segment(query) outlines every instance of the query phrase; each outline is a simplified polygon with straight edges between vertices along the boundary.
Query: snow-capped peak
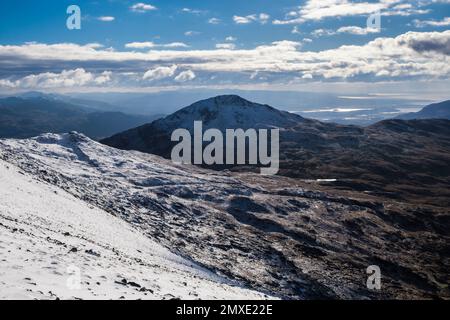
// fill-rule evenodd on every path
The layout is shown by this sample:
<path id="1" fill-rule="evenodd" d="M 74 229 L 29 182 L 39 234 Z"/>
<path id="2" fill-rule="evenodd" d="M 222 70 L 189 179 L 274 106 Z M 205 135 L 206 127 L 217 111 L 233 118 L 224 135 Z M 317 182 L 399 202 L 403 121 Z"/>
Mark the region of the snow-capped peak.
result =
<path id="1" fill-rule="evenodd" d="M 154 122 L 157 127 L 172 130 L 175 128 L 181 128 L 192 129 L 194 121 L 202 121 L 205 128 L 216 128 L 220 130 L 241 128 L 244 129 L 253 128 L 257 129 L 262 128 L 282 128 L 291 127 L 305 120 L 300 116 L 276 109 L 267 105 L 251 102 L 237 95 L 223 95 L 197 102 L 165 118 Z"/>
<path id="2" fill-rule="evenodd" d="M 212 105 L 221 106 L 251 106 L 255 104 L 237 95 L 221 95 L 215 97 L 203 100 L 200 101 L 193 104 L 193 106 L 198 105 L 204 105 L 208 106 Z"/>

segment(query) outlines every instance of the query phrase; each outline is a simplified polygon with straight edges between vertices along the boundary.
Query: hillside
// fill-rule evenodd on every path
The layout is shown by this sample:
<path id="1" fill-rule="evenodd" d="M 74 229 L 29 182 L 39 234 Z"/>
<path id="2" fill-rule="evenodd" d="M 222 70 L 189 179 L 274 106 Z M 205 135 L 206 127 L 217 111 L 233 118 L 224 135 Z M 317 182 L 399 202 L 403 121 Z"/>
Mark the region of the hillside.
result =
<path id="1" fill-rule="evenodd" d="M 192 262 L 175 255 L 135 228 L 124 221 L 86 202 L 55 186 L 39 180 L 11 164 L 0 159 L 0 260 L 0 299 L 172 299 L 177 298 L 190 299 L 263 299 L 264 295 L 238 286 L 225 278 L 217 276 Z"/>
<path id="2" fill-rule="evenodd" d="M 79 131 L 94 139 L 100 139 L 121 131 L 134 127 L 153 120 L 158 117 L 146 116 L 128 115 L 120 112 L 102 111 L 98 111 L 86 105 L 78 105 L 66 102 L 52 96 L 31 94 L 20 97 L 9 97 L 0 99 L 0 137 L 5 138 L 29 138 L 43 133 L 50 132 L 62 133 L 72 131 Z"/>
<path id="3" fill-rule="evenodd" d="M 133 151 L 124 151 L 105 146 L 77 133 L 60 135 L 48 134 L 26 140 L 0 140 L 0 158 L 19 167 L 36 178 L 63 189 L 70 194 L 127 222 L 141 233 L 179 255 L 189 258 L 212 271 L 244 284 L 254 290 L 287 299 L 347 298 L 423 298 L 450 297 L 448 286 L 449 222 L 448 210 L 426 205 L 418 206 L 377 196 L 346 191 L 329 190 L 317 184 L 283 177 L 210 171 L 194 166 L 175 165 L 170 161 L 156 156 Z M 374 263 L 383 269 L 383 291 L 369 291 L 366 286 L 366 268 Z M 54 237 L 60 241 L 67 242 L 63 236 Z"/>
<path id="4" fill-rule="evenodd" d="M 417 112 L 404 114 L 397 117 L 399 119 L 407 120 L 416 119 L 445 119 L 450 120 L 450 100 L 449 100 L 429 105 L 425 107 L 421 110 Z"/>

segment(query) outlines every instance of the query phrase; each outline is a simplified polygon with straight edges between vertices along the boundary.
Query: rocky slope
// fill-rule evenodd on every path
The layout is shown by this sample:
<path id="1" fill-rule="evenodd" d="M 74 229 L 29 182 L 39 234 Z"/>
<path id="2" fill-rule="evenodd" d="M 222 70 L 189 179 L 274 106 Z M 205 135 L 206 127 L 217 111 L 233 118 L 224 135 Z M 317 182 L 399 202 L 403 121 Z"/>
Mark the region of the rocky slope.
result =
<path id="1" fill-rule="evenodd" d="M 149 238 L 176 253 L 231 279 L 237 280 L 258 291 L 283 298 L 449 298 L 450 217 L 447 209 L 425 205 L 419 207 L 369 194 L 357 194 L 351 191 L 329 189 L 313 182 L 304 182 L 283 177 L 265 177 L 248 173 L 232 173 L 211 171 L 191 166 L 178 166 L 160 157 L 133 151 L 122 151 L 95 142 L 77 133 L 59 135 L 50 134 L 27 140 L 0 140 L 0 157 L 5 161 L 12 163 L 41 180 L 59 187 L 76 197 L 125 221 Z M 371 265 L 379 265 L 382 272 L 382 291 L 373 291 L 366 288 L 366 268 Z"/>
<path id="2" fill-rule="evenodd" d="M 39 180 L 9 163 L 0 160 L 0 299 L 172 299 L 176 298 L 191 299 L 259 299 L 268 297 L 260 293 L 242 288 L 239 284 L 218 276 L 190 261 L 173 254 L 126 222 L 73 196 L 60 188 Z"/>
<path id="3" fill-rule="evenodd" d="M 203 121 L 204 130 L 211 128 L 224 129 L 280 128 L 280 174 L 286 176 L 299 179 L 338 179 L 332 184 L 337 188 L 363 192 L 378 193 L 391 198 L 438 205 L 444 207 L 450 206 L 450 120 L 388 120 L 366 127 L 332 124 L 303 118 L 297 115 L 281 111 L 266 105 L 256 104 L 236 96 L 220 96 L 198 102 L 167 117 L 143 126 L 123 132 L 101 141 L 107 145 L 126 150 L 137 150 L 170 158 L 171 150 L 176 143 L 171 141 L 171 133 L 178 128 L 184 128 L 192 131 L 194 121 Z M 237 166 L 228 169 L 239 171 L 249 171 L 248 167 Z M 224 169 L 224 167 L 209 167 L 215 169 Z"/>

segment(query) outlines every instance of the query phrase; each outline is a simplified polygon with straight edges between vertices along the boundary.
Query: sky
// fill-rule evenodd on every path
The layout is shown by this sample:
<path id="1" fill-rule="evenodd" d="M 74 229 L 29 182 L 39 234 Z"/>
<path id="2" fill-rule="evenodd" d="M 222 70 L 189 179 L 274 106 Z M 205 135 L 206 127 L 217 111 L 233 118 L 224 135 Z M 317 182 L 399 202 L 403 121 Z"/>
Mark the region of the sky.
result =
<path id="1" fill-rule="evenodd" d="M 61 92 L 104 91 L 151 91 L 198 88 L 227 88 L 277 90 L 314 90 L 351 92 L 363 88 L 376 93 L 391 92 L 398 88 L 409 88 L 411 92 L 435 90 L 442 95 L 446 93 L 450 74 L 450 0 L 381 0 L 377 1 L 325 0 L 249 0 L 245 1 L 183 0 L 155 0 L 142 2 L 120 0 L 98 1 L 0 1 L 0 92 L 37 90 Z M 66 12 L 70 5 L 77 5 L 81 10 L 80 29 L 69 29 L 66 21 L 72 16 Z"/>

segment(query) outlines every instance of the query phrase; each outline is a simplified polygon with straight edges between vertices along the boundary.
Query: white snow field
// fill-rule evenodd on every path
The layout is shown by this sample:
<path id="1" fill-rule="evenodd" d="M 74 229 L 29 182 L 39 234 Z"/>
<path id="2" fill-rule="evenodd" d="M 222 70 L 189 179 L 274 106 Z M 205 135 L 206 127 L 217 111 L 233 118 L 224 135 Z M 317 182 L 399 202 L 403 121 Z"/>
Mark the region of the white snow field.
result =
<path id="1" fill-rule="evenodd" d="M 195 264 L 172 253 L 146 236 L 125 221 L 76 198 L 58 187 L 39 181 L 10 163 L 0 160 L 0 299 L 201 299 L 263 299 L 268 297 L 263 294 L 243 288 L 200 267 Z"/>

